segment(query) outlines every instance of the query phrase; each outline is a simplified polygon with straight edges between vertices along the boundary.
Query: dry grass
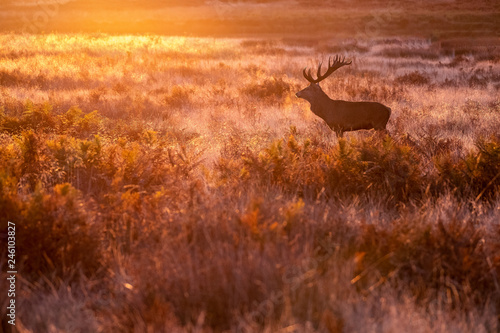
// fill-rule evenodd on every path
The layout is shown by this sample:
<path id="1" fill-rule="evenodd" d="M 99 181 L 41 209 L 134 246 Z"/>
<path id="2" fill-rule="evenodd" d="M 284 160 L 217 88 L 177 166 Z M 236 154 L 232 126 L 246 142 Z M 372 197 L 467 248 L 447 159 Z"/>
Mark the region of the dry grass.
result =
<path id="1" fill-rule="evenodd" d="M 215 39 L 149 36 L 112 36 L 104 34 L 54 34 L 22 36 L 5 34 L 0 36 L 0 204 L 2 227 L 7 220 L 16 222 L 19 259 L 18 330 L 22 332 L 163 331 L 281 331 L 322 332 L 412 331 L 429 332 L 460 331 L 490 332 L 498 330 L 500 254 L 500 200 L 500 99 L 500 66 L 496 50 L 451 54 L 445 43 L 416 39 L 333 40 L 329 42 L 283 39 Z M 306 84 L 300 70 L 328 56 L 333 49 L 354 62 L 321 84 L 331 97 L 349 100 L 382 101 L 394 111 L 387 127 L 392 137 L 380 138 L 369 132 L 355 132 L 340 140 L 293 95 Z"/>

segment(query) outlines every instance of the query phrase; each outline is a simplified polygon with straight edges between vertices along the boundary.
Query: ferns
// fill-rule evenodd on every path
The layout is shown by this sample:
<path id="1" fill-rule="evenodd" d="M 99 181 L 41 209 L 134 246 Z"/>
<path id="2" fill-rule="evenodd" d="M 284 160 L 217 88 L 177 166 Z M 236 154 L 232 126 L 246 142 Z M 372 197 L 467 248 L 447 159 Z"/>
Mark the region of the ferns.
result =
<path id="1" fill-rule="evenodd" d="M 390 203 L 417 201 L 422 199 L 427 189 L 432 188 L 439 192 L 435 195 L 443 195 L 449 192 L 455 192 L 459 198 L 464 198 L 464 189 L 474 190 L 470 194 L 472 200 L 486 187 L 490 199 L 495 199 L 494 190 L 499 185 L 495 176 L 498 156 L 496 139 L 489 141 L 482 140 L 478 142 L 479 153 L 471 152 L 465 161 L 452 161 L 444 155 L 436 157 L 434 169 L 428 165 L 429 161 L 426 156 L 419 155 L 409 146 L 398 142 L 388 137 L 383 139 L 372 137 L 359 141 L 340 140 L 339 145 L 328 150 L 314 145 L 307 139 L 299 143 L 292 134 L 286 143 L 282 140 L 277 140 L 261 151 L 249 151 L 237 159 L 230 161 L 223 157 L 218 164 L 221 178 L 239 174 L 240 178 L 232 176 L 236 183 L 242 178 L 250 180 L 257 186 L 267 187 L 272 186 L 286 193 L 312 199 L 321 194 L 340 199 L 351 198 L 360 196 L 368 200 L 373 197 L 384 198 Z"/>

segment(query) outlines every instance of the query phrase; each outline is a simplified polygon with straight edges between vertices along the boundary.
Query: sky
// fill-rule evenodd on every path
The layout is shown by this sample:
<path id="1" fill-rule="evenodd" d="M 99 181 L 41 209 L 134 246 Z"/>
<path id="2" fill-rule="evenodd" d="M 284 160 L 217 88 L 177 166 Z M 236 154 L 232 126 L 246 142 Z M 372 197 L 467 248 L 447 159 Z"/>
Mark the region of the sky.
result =
<path id="1" fill-rule="evenodd" d="M 466 37 L 477 36 L 486 37 L 500 36 L 500 2 L 488 0 L 471 1 L 455 0 L 410 0 L 392 1 L 370 0 L 351 1 L 345 0 L 330 1 L 310 0 L 279 1 L 269 0 L 169 0 L 165 1 L 155 0 L 145 1 L 131 0 L 0 0 L 0 32 L 47 33 L 55 32 L 70 33 L 154 34 L 192 36 L 255 36 L 266 35 L 287 36 L 291 35 L 306 36 L 327 36 L 348 37 L 363 34 L 368 38 L 384 35 L 426 37 L 445 36 Z"/>

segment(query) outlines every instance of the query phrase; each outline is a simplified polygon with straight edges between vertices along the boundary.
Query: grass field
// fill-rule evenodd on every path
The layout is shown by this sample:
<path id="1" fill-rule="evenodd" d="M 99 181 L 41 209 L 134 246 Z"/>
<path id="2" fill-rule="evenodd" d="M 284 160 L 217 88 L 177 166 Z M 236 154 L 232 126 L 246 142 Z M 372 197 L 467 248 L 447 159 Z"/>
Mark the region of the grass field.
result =
<path id="1" fill-rule="evenodd" d="M 145 29 L 117 25 L 117 31 L 96 24 L 72 30 L 63 25 L 72 20 L 68 13 L 84 11 L 78 1 L 57 6 L 58 12 L 42 31 L 19 35 L 18 13 L 30 15 L 38 11 L 32 5 L 20 10 L 12 1 L 3 4 L 5 19 L 0 34 L 0 218 L 3 238 L 7 239 L 7 220 L 16 223 L 16 330 L 20 332 L 498 332 L 500 314 L 500 44 L 495 21 L 482 20 L 498 16 L 498 5 L 485 3 L 420 2 L 418 10 L 400 18 L 408 23 L 379 24 L 376 35 L 363 30 L 364 21 L 352 21 L 360 35 L 350 36 L 346 21 L 338 22 L 340 34 L 326 33 L 329 20 L 345 12 L 353 17 L 386 17 L 381 7 L 367 0 L 364 10 L 350 8 L 346 1 L 339 4 L 339 12 L 331 12 L 296 36 L 301 24 L 282 34 L 277 27 L 283 22 L 315 17 L 325 9 L 297 2 L 285 13 L 280 2 L 217 2 L 220 5 L 213 23 L 202 21 L 206 12 L 214 8 L 193 1 L 188 8 L 171 10 L 160 5 L 144 10 L 135 23 Z M 329 97 L 351 101 L 378 101 L 393 109 L 388 128 L 390 136 L 381 137 L 372 131 L 348 132 L 341 140 L 294 94 L 309 83 L 301 76 L 303 67 L 315 67 L 331 55 L 340 54 L 354 61 L 321 83 Z M 140 24 L 155 13 L 180 11 L 199 23 L 184 36 Z M 437 17 L 437 8 L 456 20 L 474 17 L 485 24 L 461 31 L 446 22 L 427 25 L 415 32 L 417 14 Z M 255 25 L 234 8 L 245 8 L 257 20 L 263 19 L 255 11 L 266 7 L 275 24 L 266 28 L 260 20 Z M 95 17 L 81 15 L 83 21 L 105 16 L 111 23 L 126 20 L 132 8 L 125 5 L 113 20 L 100 8 Z M 1 293 L 8 289 L 6 246 L 1 250 Z M 2 295 L 2 329 L 8 332 L 7 298 Z M 220 20 L 225 16 L 230 28 L 225 35 Z"/>

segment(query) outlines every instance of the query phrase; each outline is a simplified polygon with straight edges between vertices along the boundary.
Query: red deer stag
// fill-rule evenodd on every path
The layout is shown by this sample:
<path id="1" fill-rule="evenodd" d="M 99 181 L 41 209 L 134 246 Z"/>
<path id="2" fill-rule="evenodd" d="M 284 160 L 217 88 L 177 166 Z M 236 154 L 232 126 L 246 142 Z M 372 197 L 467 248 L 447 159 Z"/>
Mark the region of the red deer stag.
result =
<path id="1" fill-rule="evenodd" d="M 321 69 L 322 63 L 319 64 L 317 72 L 317 79 L 313 79 L 311 73 L 311 68 L 307 72 L 304 67 L 303 76 L 311 83 L 308 87 L 296 93 L 297 97 L 307 100 L 310 103 L 312 112 L 324 120 L 332 130 L 336 133 L 338 137 L 342 137 L 344 132 L 365 129 L 372 129 L 386 131 L 386 125 L 391 114 L 391 109 L 377 102 L 351 102 L 340 100 L 331 100 L 318 84 L 342 66 L 351 65 L 352 61 L 348 62 L 338 56 L 334 58 L 329 58 L 328 70 L 321 76 Z"/>

